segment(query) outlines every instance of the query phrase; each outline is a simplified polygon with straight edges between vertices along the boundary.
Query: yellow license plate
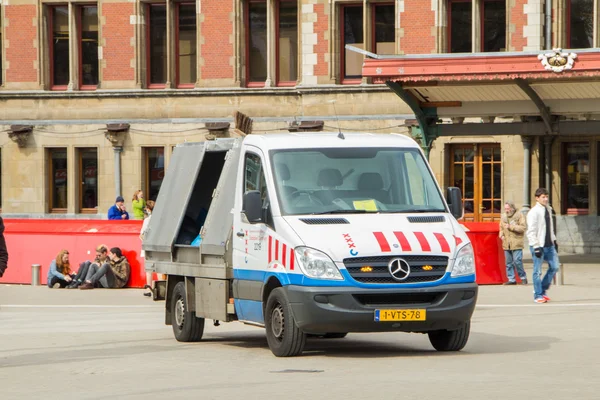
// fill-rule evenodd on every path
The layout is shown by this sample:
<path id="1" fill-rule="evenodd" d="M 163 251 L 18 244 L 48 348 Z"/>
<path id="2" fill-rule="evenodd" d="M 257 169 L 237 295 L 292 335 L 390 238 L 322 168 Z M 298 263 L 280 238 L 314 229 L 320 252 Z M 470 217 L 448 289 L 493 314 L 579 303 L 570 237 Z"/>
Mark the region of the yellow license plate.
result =
<path id="1" fill-rule="evenodd" d="M 393 321 L 426 321 L 426 309 L 400 309 L 396 310 L 384 309 L 376 309 L 375 312 L 374 319 L 376 322 Z"/>

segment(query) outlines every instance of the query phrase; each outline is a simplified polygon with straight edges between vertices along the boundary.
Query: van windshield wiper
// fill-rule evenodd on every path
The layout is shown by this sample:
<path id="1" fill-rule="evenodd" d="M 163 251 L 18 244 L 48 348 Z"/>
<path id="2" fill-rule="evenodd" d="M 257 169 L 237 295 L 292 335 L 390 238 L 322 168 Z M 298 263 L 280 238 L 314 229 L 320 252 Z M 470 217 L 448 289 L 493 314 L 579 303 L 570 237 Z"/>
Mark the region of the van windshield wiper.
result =
<path id="1" fill-rule="evenodd" d="M 440 209 L 410 209 L 408 210 L 382 210 L 379 212 L 384 213 L 400 213 L 404 214 L 415 213 L 435 213 L 446 212 L 446 210 Z"/>
<path id="2" fill-rule="evenodd" d="M 377 211 L 373 211 L 361 210 L 363 209 L 358 210 L 348 209 L 349 210 L 341 209 L 337 209 L 339 210 L 334 210 L 321 212 L 317 212 L 311 213 L 311 215 L 315 215 L 334 214 L 350 214 L 369 213 L 377 213 Z"/>

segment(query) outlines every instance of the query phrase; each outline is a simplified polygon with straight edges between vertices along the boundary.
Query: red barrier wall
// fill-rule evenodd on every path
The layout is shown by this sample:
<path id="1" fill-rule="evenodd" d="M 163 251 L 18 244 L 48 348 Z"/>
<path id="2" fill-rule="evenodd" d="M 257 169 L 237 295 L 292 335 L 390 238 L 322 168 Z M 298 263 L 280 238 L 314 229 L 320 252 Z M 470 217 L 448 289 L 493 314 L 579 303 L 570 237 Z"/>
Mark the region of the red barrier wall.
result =
<path id="1" fill-rule="evenodd" d="M 42 284 L 46 284 L 49 265 L 62 248 L 69 251 L 72 270 L 77 271 L 80 263 L 86 260 L 92 260 L 95 256 L 95 248 L 100 244 L 105 244 L 108 248 L 119 247 L 127 258 L 131 266 L 131 273 L 128 286 L 139 288 L 145 286 L 145 274 L 142 257 L 140 259 L 141 243 L 139 236 L 143 221 L 76 220 L 32 219 L 4 219 L 5 228 L 5 236 L 9 257 L 8 269 L 0 280 L 1 283 L 31 284 L 31 264 L 41 264 L 41 270 L 40 279 Z"/>
<path id="2" fill-rule="evenodd" d="M 479 284 L 501 284 L 507 281 L 505 261 L 504 253 L 499 235 L 499 223 L 481 222 L 461 222 L 467 229 L 466 233 L 472 243 L 474 251 L 476 267 L 476 282 Z"/>

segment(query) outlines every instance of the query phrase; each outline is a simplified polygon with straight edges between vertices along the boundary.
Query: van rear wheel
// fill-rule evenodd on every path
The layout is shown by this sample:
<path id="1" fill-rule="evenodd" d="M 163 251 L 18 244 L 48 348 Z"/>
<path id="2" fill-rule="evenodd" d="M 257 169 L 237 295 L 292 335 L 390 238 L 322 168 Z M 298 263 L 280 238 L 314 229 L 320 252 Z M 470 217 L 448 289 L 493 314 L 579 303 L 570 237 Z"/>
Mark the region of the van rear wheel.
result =
<path id="1" fill-rule="evenodd" d="M 188 305 L 186 304 L 185 287 L 185 282 L 179 282 L 175 285 L 171 299 L 171 304 L 172 326 L 176 340 L 182 342 L 195 342 L 200 341 L 203 335 L 204 326 L 205 322 L 204 318 L 197 318 L 194 311 L 188 311 Z"/>
<path id="2" fill-rule="evenodd" d="M 459 351 L 463 349 L 468 341 L 470 330 L 470 321 L 466 321 L 459 329 L 450 331 L 444 330 L 433 331 L 428 333 L 429 339 L 434 348 L 439 351 Z"/>
<path id="3" fill-rule="evenodd" d="M 302 353 L 306 340 L 306 334 L 298 328 L 292 314 L 291 307 L 282 288 L 276 288 L 270 294 L 268 298 L 265 313 L 265 324 L 267 340 L 269 346 L 273 354 L 278 357 L 287 357 L 296 356 Z"/>

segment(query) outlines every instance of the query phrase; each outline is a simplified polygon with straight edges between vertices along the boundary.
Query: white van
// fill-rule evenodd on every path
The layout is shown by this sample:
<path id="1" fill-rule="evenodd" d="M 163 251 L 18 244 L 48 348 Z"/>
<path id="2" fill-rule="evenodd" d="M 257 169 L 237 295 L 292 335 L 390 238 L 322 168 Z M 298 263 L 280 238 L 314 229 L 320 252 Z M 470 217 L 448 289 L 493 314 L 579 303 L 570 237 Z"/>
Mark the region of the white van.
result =
<path id="1" fill-rule="evenodd" d="M 302 353 L 307 335 L 343 338 L 348 332 L 373 332 L 390 331 L 427 333 L 434 348 L 441 351 L 458 351 L 466 345 L 477 294 L 473 249 L 464 231 L 454 218 L 462 216 L 461 196 L 457 188 L 448 188 L 448 203 L 444 198 L 421 149 L 410 137 L 392 134 L 348 134 L 303 133 L 293 134 L 252 135 L 177 146 L 158 197 L 144 246 L 147 266 L 167 275 L 166 306 L 166 323 L 173 326 L 175 337 L 181 341 L 198 341 L 202 337 L 205 318 L 226 322 L 237 321 L 265 327 L 269 346 L 275 356 L 293 356 Z M 199 247 L 190 245 L 199 233 L 201 241 Z"/>

